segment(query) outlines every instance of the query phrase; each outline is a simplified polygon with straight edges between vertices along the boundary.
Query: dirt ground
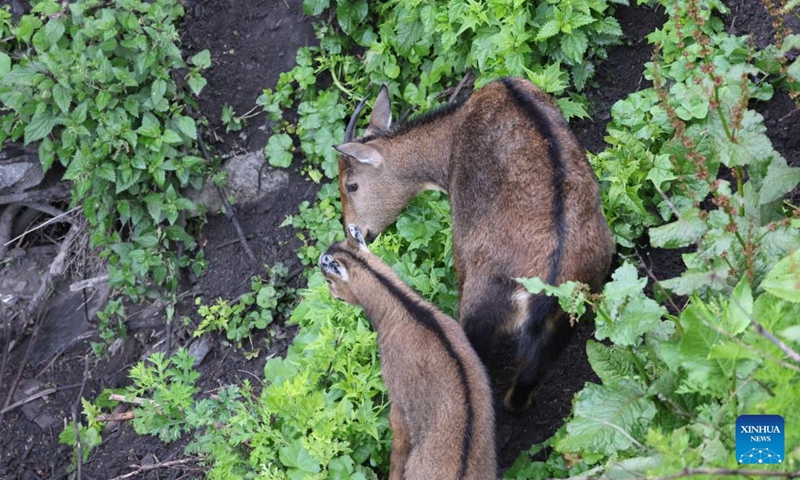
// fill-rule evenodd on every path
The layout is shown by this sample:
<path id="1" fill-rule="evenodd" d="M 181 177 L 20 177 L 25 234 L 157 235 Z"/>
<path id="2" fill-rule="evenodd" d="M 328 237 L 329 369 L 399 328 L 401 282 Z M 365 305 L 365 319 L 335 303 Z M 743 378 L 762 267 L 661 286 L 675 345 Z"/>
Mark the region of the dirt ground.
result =
<path id="1" fill-rule="evenodd" d="M 79 321 L 65 334 L 64 320 L 76 307 L 53 300 L 37 335 L 4 333 L 3 350 L 13 341 L 8 366 L 0 382 L 1 402 L 30 350 L 18 387 L 20 400 L 36 387 L 57 389 L 48 396 L 0 416 L 0 479 L 66 479 L 72 449 L 58 444 L 57 436 L 72 414 L 84 376 L 85 358 L 90 369 L 82 396 L 93 399 L 105 388 L 127 385 L 126 371 L 146 353 L 165 346 L 166 331 L 160 304 L 136 306 L 128 322 L 129 337 L 119 343 L 110 358 L 98 360 L 91 355 L 92 326 Z M 219 152 L 247 152 L 261 150 L 267 139 L 264 116 L 250 119 L 242 131 L 226 134 L 220 120 L 221 107 L 227 103 L 240 115 L 250 109 L 263 88 L 274 85 L 279 73 L 292 67 L 297 47 L 315 42 L 310 20 L 301 14 L 301 0 L 186 0 L 187 13 L 182 26 L 183 46 L 189 55 L 206 48 L 212 52 L 212 66 L 205 74 L 209 83 L 200 98 L 200 108 L 221 140 L 212 146 Z M 199 280 L 186 282 L 186 300 L 180 314 L 192 315 L 192 297 L 233 299 L 248 290 L 251 275 L 264 275 L 263 265 L 283 261 L 293 273 L 301 269 L 295 252 L 300 243 L 290 228 L 278 228 L 285 216 L 296 212 L 299 202 L 313 198 L 318 187 L 291 170 L 288 182 L 259 202 L 237 206 L 236 213 L 258 262 L 250 262 L 238 242 L 230 221 L 224 216 L 210 216 L 202 234 L 209 268 Z M 522 451 L 554 434 L 570 411 L 572 396 L 588 381 L 597 381 L 586 359 L 585 341 L 593 335 L 593 325 L 585 321 L 556 365 L 551 369 L 535 396 L 534 406 L 523 415 L 511 415 L 498 408 L 497 423 L 498 458 L 501 468 L 507 469 Z M 620 7 L 616 14 L 625 34 L 624 45 L 610 49 L 609 58 L 600 65 L 588 96 L 594 107 L 593 118 L 573 125 L 585 149 L 601 151 L 611 104 L 629 93 L 650 86 L 641 74 L 653 51 L 643 38 L 666 20 L 663 10 L 644 6 Z M 108 479 L 134 471 L 139 465 L 183 459 L 184 441 L 165 444 L 153 438 L 137 436 L 128 423 L 105 435 L 81 471 L 83 479 Z M 201 364 L 199 385 L 205 391 L 261 374 L 267 356 L 283 354 L 295 331 L 277 324 L 273 341 L 258 336 L 245 349 L 262 349 L 257 359 L 247 359 L 243 352 L 214 337 L 209 340 L 209 352 Z M 779 92 L 771 102 L 754 106 L 765 117 L 772 142 L 792 165 L 800 165 L 800 114 L 786 117 L 796 108 L 786 94 Z M 760 2 L 736 0 L 727 24 L 734 34 L 753 33 L 759 46 L 770 40 L 772 24 Z M 682 269 L 679 254 L 674 251 L 645 250 L 645 260 L 658 278 L 670 278 Z M 189 463 L 138 475 L 132 478 L 203 478 L 201 466 Z M 42 258 L 30 254 L 14 261 L 11 274 L 18 275 L 46 267 Z M 175 331 L 170 339 L 172 348 L 191 343 L 182 332 Z M 501 405 L 502 388 L 495 384 L 496 404 Z M 492 372 L 506 383 L 510 372 Z"/>

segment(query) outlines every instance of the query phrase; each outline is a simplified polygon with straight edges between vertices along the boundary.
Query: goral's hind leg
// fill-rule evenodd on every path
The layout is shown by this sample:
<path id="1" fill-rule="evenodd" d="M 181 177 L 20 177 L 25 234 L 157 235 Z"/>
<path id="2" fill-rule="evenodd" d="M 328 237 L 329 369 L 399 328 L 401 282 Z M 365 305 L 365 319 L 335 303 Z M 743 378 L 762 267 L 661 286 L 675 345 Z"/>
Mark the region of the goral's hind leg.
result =
<path id="1" fill-rule="evenodd" d="M 410 440 L 410 433 L 403 410 L 397 404 L 392 404 L 390 408 L 389 417 L 390 426 L 393 433 L 393 437 L 391 449 L 389 480 L 402 480 L 411 445 Z"/>
<path id="2" fill-rule="evenodd" d="M 510 411 L 522 411 L 531 404 L 531 394 L 540 381 L 547 369 L 558 357 L 570 340 L 574 329 L 570 327 L 566 315 L 559 310 L 544 318 L 531 315 L 518 336 L 518 352 L 517 356 L 518 370 L 512 387 L 505 395 L 504 404 Z"/>

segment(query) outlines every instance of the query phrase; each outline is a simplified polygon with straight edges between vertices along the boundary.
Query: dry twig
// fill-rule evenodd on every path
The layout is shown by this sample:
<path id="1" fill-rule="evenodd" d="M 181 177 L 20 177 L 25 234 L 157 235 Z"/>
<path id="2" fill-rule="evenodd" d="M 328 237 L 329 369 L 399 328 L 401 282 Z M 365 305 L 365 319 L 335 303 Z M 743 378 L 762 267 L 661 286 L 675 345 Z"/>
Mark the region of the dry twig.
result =
<path id="1" fill-rule="evenodd" d="M 141 465 L 135 470 L 126 474 L 112 478 L 111 480 L 122 480 L 134 477 L 142 473 L 152 470 L 162 468 L 168 468 L 194 462 L 196 462 L 197 458 L 185 458 L 185 459 L 162 462 L 149 465 Z"/>
<path id="2" fill-rule="evenodd" d="M 87 354 L 84 358 L 84 367 L 83 378 L 78 396 L 72 407 L 72 418 L 74 426 L 77 452 L 77 461 L 76 480 L 82 480 L 83 449 L 79 429 L 78 413 L 89 372 L 89 357 Z"/>

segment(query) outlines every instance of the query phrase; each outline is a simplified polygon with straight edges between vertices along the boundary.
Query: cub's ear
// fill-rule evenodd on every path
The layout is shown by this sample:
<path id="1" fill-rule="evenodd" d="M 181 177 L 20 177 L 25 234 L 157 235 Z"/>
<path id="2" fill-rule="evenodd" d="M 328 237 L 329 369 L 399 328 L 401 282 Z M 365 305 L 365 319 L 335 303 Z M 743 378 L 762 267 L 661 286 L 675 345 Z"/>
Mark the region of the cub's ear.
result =
<path id="1" fill-rule="evenodd" d="M 387 87 L 384 83 L 381 88 L 374 104 L 370 119 L 369 128 L 370 131 L 382 131 L 386 132 L 390 131 L 392 120 L 391 105 L 390 103 L 389 92 Z"/>
<path id="2" fill-rule="evenodd" d="M 359 248 L 359 249 L 369 251 L 367 246 L 361 230 L 357 225 L 353 224 L 348 224 L 347 229 L 349 235 L 347 240 L 350 245 Z"/>
<path id="3" fill-rule="evenodd" d="M 319 265 L 324 274 L 336 277 L 345 282 L 349 282 L 349 276 L 345 268 L 334 259 L 332 255 L 325 253 L 320 256 Z"/>
<path id="4" fill-rule="evenodd" d="M 375 167 L 382 165 L 384 158 L 378 150 L 368 145 L 356 142 L 351 142 L 332 147 L 339 152 L 353 158 L 359 162 L 371 165 Z"/>

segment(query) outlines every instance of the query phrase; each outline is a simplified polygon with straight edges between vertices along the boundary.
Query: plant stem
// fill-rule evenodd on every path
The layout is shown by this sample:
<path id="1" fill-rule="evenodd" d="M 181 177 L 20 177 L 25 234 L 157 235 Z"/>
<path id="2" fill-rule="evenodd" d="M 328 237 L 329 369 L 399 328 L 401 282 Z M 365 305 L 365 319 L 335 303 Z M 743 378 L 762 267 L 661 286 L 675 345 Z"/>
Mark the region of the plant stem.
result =
<path id="1" fill-rule="evenodd" d="M 715 84 L 714 89 L 714 94 L 716 106 L 716 109 L 726 135 L 732 143 L 736 143 L 736 142 L 731 132 L 722 110 L 719 98 L 719 88 Z"/>
<path id="2" fill-rule="evenodd" d="M 635 354 L 631 346 L 627 346 L 626 350 L 628 354 L 640 375 L 643 379 L 648 387 L 651 385 L 651 381 L 644 368 L 641 362 Z"/>

